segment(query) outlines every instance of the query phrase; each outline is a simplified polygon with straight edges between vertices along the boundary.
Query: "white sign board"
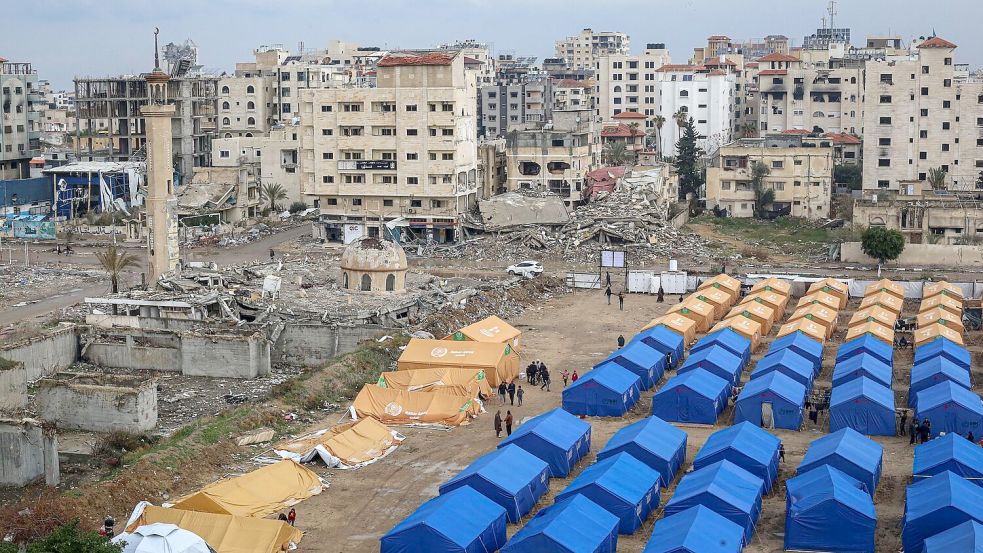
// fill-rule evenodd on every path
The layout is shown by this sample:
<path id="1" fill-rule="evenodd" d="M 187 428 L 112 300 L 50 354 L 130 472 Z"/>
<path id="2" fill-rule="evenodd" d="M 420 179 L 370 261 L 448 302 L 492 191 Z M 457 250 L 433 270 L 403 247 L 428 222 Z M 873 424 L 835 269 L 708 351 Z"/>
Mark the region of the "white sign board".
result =
<path id="1" fill-rule="evenodd" d="M 601 267 L 610 268 L 625 268 L 625 252 L 621 251 L 601 250 Z"/>
<path id="2" fill-rule="evenodd" d="M 350 244 L 363 236 L 363 225 L 359 224 L 344 224 L 344 244 Z"/>

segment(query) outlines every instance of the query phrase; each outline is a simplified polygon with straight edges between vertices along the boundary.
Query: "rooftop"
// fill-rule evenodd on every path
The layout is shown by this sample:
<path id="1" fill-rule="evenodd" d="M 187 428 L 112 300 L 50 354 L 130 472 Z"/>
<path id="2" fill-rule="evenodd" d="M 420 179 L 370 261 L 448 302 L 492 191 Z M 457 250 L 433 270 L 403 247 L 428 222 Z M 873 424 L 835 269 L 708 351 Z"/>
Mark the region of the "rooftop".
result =
<path id="1" fill-rule="evenodd" d="M 762 57 L 757 61 L 761 62 L 796 62 L 800 61 L 799 58 L 789 55 L 779 53 L 775 52 Z"/>
<path id="2" fill-rule="evenodd" d="M 636 111 L 624 111 L 613 116 L 613 119 L 621 120 L 624 119 L 645 119 L 648 117 L 643 114 Z"/>
<path id="3" fill-rule="evenodd" d="M 380 60 L 377 65 L 380 67 L 403 66 L 437 66 L 450 65 L 455 57 L 457 52 L 448 53 L 446 52 L 391 52 Z"/>
<path id="4" fill-rule="evenodd" d="M 951 49 L 958 48 L 955 44 L 939 37 L 935 36 L 928 39 L 922 42 L 918 46 L 918 48 L 936 48 Z"/>

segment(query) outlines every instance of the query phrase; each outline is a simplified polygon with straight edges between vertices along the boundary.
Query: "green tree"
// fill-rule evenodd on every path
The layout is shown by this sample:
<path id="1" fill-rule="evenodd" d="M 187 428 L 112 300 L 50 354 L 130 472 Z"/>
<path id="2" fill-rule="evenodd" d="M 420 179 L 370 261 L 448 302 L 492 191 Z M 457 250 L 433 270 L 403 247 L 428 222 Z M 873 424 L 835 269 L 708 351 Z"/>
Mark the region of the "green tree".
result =
<path id="1" fill-rule="evenodd" d="M 977 179 L 976 184 L 976 188 L 979 189 L 983 189 L 983 171 L 981 171 Z"/>
<path id="2" fill-rule="evenodd" d="M 739 126 L 739 130 L 743 138 L 750 138 L 755 136 L 757 128 L 754 123 L 746 123 Z"/>
<path id="3" fill-rule="evenodd" d="M 905 244 L 903 235 L 897 230 L 889 229 L 882 227 L 869 227 L 862 235 L 861 247 L 864 254 L 874 259 L 878 260 L 878 278 L 881 274 L 881 265 L 888 261 L 895 260 L 900 256 L 904 249 Z"/>
<path id="4" fill-rule="evenodd" d="M 933 168 L 929 170 L 928 181 L 933 190 L 939 191 L 945 189 L 945 183 L 946 171 L 941 167 L 937 168 Z"/>
<path id="5" fill-rule="evenodd" d="M 618 141 L 611 141 L 604 145 L 602 152 L 603 164 L 610 166 L 619 166 L 624 165 L 631 159 L 631 154 L 628 150 L 624 141 L 616 140 Z"/>
<path id="6" fill-rule="evenodd" d="M 775 197 L 775 190 L 764 188 L 764 178 L 772 173 L 770 169 L 765 163 L 757 162 L 752 166 L 751 177 L 751 183 L 755 198 L 754 211 L 754 217 L 761 219 L 766 217 L 767 209 L 774 201 Z"/>
<path id="7" fill-rule="evenodd" d="M 653 127 L 656 143 L 656 149 L 659 159 L 662 159 L 662 138 L 661 131 L 666 122 L 666 118 L 661 115 L 657 115 L 652 118 Z"/>
<path id="8" fill-rule="evenodd" d="M 280 208 L 280 202 L 288 197 L 286 192 L 283 186 L 277 183 L 267 183 L 262 185 L 261 190 L 261 196 L 268 203 L 268 208 L 272 211 L 278 211 Z"/>
<path id="9" fill-rule="evenodd" d="M 839 184 L 848 185 L 851 190 L 860 190 L 862 187 L 862 169 L 860 165 L 852 164 L 844 164 L 834 166 L 834 183 Z"/>
<path id="10" fill-rule="evenodd" d="M 112 294 L 119 293 L 120 276 L 126 269 L 139 266 L 140 258 L 135 255 L 127 253 L 115 245 L 111 245 L 104 251 L 95 254 L 103 270 L 109 274 Z"/>
<path id="11" fill-rule="evenodd" d="M 702 183 L 701 170 L 699 163 L 703 153 L 697 144 L 697 136 L 693 119 L 689 118 L 680 124 L 683 132 L 677 144 L 676 155 L 676 167 L 679 178 L 679 190 L 680 198 L 684 198 L 689 193 L 696 193 Z M 676 119 L 678 125 L 681 119 Z"/>
<path id="12" fill-rule="evenodd" d="M 31 542 L 26 549 L 26 553 L 122 553 L 123 549 L 121 545 L 111 543 L 104 537 L 95 532 L 81 529 L 78 519 L 57 528 L 45 537 Z M 6 552 L 1 548 L 0 552 Z"/>

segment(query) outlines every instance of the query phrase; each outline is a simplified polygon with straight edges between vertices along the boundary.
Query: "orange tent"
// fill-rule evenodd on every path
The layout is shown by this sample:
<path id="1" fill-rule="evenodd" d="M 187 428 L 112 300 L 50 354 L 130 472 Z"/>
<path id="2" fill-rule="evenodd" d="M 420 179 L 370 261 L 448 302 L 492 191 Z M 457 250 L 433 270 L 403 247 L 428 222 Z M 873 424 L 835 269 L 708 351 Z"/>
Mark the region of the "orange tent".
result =
<path id="1" fill-rule="evenodd" d="M 764 291 L 760 291 L 753 294 L 748 295 L 742 300 L 740 304 L 745 304 L 751 302 L 761 303 L 770 308 L 774 311 L 775 323 L 784 316 L 786 306 L 789 300 L 788 297 L 774 292 Z"/>
<path id="2" fill-rule="evenodd" d="M 280 456 L 287 456 L 299 462 L 308 462 L 316 458 L 321 458 L 330 466 L 335 466 L 336 461 L 348 467 L 355 467 L 370 463 L 386 455 L 403 441 L 404 437 L 400 434 L 391 430 L 374 418 L 368 417 L 283 442 L 273 447 Z M 322 454 L 325 450 L 329 457 Z"/>
<path id="3" fill-rule="evenodd" d="M 791 283 L 783 279 L 774 277 L 770 277 L 753 285 L 750 290 L 751 294 L 761 291 L 766 291 L 778 293 L 787 297 L 790 296 L 791 290 Z"/>
<path id="4" fill-rule="evenodd" d="M 696 325 L 695 321 L 677 313 L 669 313 L 653 320 L 640 330 L 646 330 L 661 324 L 684 338 L 684 344 L 687 346 L 692 343 L 695 338 L 696 332 Z"/>
<path id="5" fill-rule="evenodd" d="M 722 290 L 731 296 L 731 306 L 740 297 L 741 285 L 740 280 L 725 274 L 720 274 L 701 283 L 698 287 L 698 291 L 712 287 Z"/>
<path id="6" fill-rule="evenodd" d="M 496 316 L 493 315 L 466 327 L 443 339 L 445 340 L 472 341 L 490 343 L 507 344 L 509 348 L 508 361 L 510 365 L 510 370 L 514 370 L 517 375 L 520 367 L 519 346 L 521 332 Z"/>
<path id="7" fill-rule="evenodd" d="M 733 298 L 726 292 L 711 287 L 701 290 L 699 290 L 690 295 L 688 299 L 696 299 L 708 303 L 714 308 L 715 320 L 721 319 L 733 304 Z"/>
<path id="8" fill-rule="evenodd" d="M 837 309 L 842 309 L 846 307 L 849 296 L 849 290 L 848 285 L 838 280 L 830 278 L 825 279 L 815 282 L 809 287 L 808 292 L 810 293 L 818 291 L 822 291 L 835 296 L 840 299 L 840 303 Z"/>
<path id="9" fill-rule="evenodd" d="M 798 301 L 796 308 L 800 308 L 809 305 L 816 304 L 820 304 L 839 312 L 841 301 L 837 296 L 818 290 L 801 297 Z"/>
<path id="10" fill-rule="evenodd" d="M 512 352 L 510 344 L 489 343 L 468 341 L 414 339 L 410 340 L 397 361 L 397 370 L 453 367 L 479 369 L 484 370 L 488 383 L 494 388 L 501 382 L 510 382 L 519 376 L 518 367 L 511 363 L 510 358 Z"/>
<path id="11" fill-rule="evenodd" d="M 874 321 L 893 329 L 897 319 L 897 315 L 877 305 L 872 305 L 854 313 L 849 322 L 848 327 L 853 327 L 867 322 Z"/>
<path id="12" fill-rule="evenodd" d="M 702 332 L 707 331 L 715 320 L 714 313 L 714 308 L 709 304 L 691 297 L 691 298 L 670 308 L 668 313 L 678 313 L 688 318 L 693 319 L 697 326 L 697 331 Z"/>
<path id="13" fill-rule="evenodd" d="M 904 287 L 896 282 L 888 279 L 882 279 L 867 286 L 864 293 L 865 297 L 882 291 L 893 295 L 903 300 L 904 298 Z"/>
<path id="14" fill-rule="evenodd" d="M 937 294 L 933 297 L 923 299 L 919 307 L 919 313 L 936 309 L 944 309 L 954 315 L 960 317 L 962 316 L 962 302 L 950 296 L 943 294 Z"/>
<path id="15" fill-rule="evenodd" d="M 876 321 L 868 321 L 858 325 L 849 328 L 848 332 L 844 341 L 847 342 L 865 334 L 869 334 L 893 347 L 894 341 L 894 331 L 893 326 L 885 326 Z"/>
<path id="16" fill-rule="evenodd" d="M 379 386 L 401 390 L 446 393 L 453 395 L 468 395 L 474 393 L 477 398 L 477 392 L 481 392 L 486 398 L 493 397 L 495 393 L 491 388 L 482 369 L 448 368 L 437 368 L 417 369 L 382 372 L 377 383 Z"/>
<path id="17" fill-rule="evenodd" d="M 922 298 L 929 298 L 941 294 L 957 300 L 961 303 L 964 299 L 964 296 L 960 288 L 945 281 L 941 281 L 923 285 Z"/>
<path id="18" fill-rule="evenodd" d="M 914 331 L 914 346 L 916 348 L 923 344 L 934 340 L 938 338 L 946 338 L 960 346 L 964 345 L 962 334 L 952 328 L 951 328 L 938 323 L 919 328 Z"/>
<path id="19" fill-rule="evenodd" d="M 872 306 L 879 306 L 888 311 L 893 313 L 897 316 L 900 315 L 903 305 L 903 301 L 890 293 L 884 292 L 878 292 L 874 294 L 863 298 L 860 305 L 860 310 Z"/>
<path id="20" fill-rule="evenodd" d="M 945 309 L 941 308 L 925 310 L 917 315 L 917 326 L 920 327 L 928 326 L 937 322 L 955 330 L 961 333 L 965 333 L 965 328 L 959 316 L 954 315 Z"/>
<path id="21" fill-rule="evenodd" d="M 285 521 L 191 511 L 147 505 L 132 524 L 125 529 L 130 532 L 141 526 L 158 523 L 173 524 L 200 537 L 218 553 L 280 553 L 290 550 L 291 541 L 295 544 L 299 543 L 303 535 L 296 527 L 292 527 Z"/>
<path id="22" fill-rule="evenodd" d="M 779 329 L 777 336 L 780 337 L 799 331 L 803 332 L 806 336 L 825 344 L 826 336 L 826 328 L 818 323 L 804 318 L 796 321 L 787 323 Z"/>
<path id="23" fill-rule="evenodd" d="M 711 329 L 711 333 L 726 328 L 730 328 L 750 341 L 751 345 L 752 351 L 756 350 L 760 342 L 762 335 L 762 328 L 759 323 L 747 317 L 740 316 L 729 318 L 718 323 Z"/>
<path id="24" fill-rule="evenodd" d="M 753 302 L 748 303 L 736 306 L 731 310 L 725 318 L 725 320 L 733 317 L 742 316 L 749 318 L 759 323 L 762 327 L 761 331 L 763 336 L 769 334 L 774 323 L 774 311 L 762 303 Z"/>
<path id="25" fill-rule="evenodd" d="M 365 384 L 351 405 L 359 417 L 371 417 L 385 424 L 399 425 L 404 424 L 434 424 L 448 426 L 457 426 L 469 424 L 471 418 L 476 416 L 480 408 L 473 397 L 449 395 L 432 392 L 415 392 L 385 388 L 372 384 Z"/>
<path id="26" fill-rule="evenodd" d="M 834 310 L 820 304 L 813 304 L 798 308 L 789 319 L 789 323 L 802 319 L 807 319 L 818 323 L 826 329 L 825 335 L 828 340 L 836 330 L 838 313 Z"/>

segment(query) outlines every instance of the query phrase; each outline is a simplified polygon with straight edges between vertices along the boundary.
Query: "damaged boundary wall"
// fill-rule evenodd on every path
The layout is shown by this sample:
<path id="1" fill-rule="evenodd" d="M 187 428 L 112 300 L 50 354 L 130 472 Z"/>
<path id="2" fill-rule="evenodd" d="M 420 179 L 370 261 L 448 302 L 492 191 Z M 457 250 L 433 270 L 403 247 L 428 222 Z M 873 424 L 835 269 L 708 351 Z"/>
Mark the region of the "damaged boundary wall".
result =
<path id="1" fill-rule="evenodd" d="M 376 338 L 394 331 L 381 325 L 371 325 L 337 326 L 318 324 L 286 324 L 274 343 L 273 357 L 278 362 L 300 365 L 318 365 L 329 361 L 336 356 L 354 351 L 360 342 Z"/>
<path id="2" fill-rule="evenodd" d="M 43 475 L 47 484 L 53 486 L 59 483 L 59 465 L 57 437 L 54 432 L 43 428 L 39 422 L 29 419 L 17 420 L 0 418 L 0 485 L 7 486 L 23 487 Z"/>
<path id="3" fill-rule="evenodd" d="M 31 382 L 69 367 L 79 359 L 79 351 L 77 331 L 73 325 L 44 335 L 23 340 L 0 348 L 0 359 L 7 361 L 0 364 L 0 411 L 18 411 L 28 406 L 28 387 Z"/>
<path id="4" fill-rule="evenodd" d="M 120 375 L 77 373 L 63 372 L 40 380 L 36 397 L 40 416 L 43 421 L 56 424 L 59 428 L 106 432 L 118 431 L 132 433 L 151 431 L 156 427 L 158 416 L 157 382 L 155 378 Z"/>

